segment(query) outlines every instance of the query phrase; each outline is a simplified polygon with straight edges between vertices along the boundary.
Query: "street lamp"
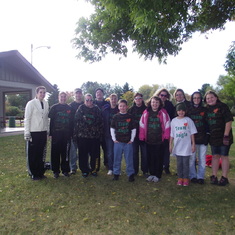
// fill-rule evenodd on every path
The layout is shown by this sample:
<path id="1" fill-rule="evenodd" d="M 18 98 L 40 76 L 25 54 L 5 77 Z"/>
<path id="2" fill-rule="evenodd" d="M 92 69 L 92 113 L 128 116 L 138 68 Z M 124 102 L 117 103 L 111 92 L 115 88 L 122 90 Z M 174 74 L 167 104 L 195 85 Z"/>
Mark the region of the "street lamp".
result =
<path id="1" fill-rule="evenodd" d="M 45 48 L 49 49 L 52 47 L 48 46 L 39 46 L 35 48 L 34 49 L 33 44 L 31 44 L 31 65 L 33 62 L 33 51 L 35 51 L 37 49 L 45 47 Z"/>

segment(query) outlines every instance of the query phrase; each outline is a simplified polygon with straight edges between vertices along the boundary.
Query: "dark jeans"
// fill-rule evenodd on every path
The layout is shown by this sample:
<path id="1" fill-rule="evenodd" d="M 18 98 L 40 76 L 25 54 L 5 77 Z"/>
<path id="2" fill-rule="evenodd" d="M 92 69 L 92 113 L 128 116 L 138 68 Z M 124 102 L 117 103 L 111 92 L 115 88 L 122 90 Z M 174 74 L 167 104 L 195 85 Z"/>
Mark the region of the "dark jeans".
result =
<path id="1" fill-rule="evenodd" d="M 133 159 L 135 174 L 137 175 L 139 171 L 139 151 L 141 155 L 141 169 L 143 173 L 148 173 L 148 164 L 146 148 L 146 143 L 143 141 L 141 141 L 137 138 L 136 137 L 133 143 Z"/>
<path id="2" fill-rule="evenodd" d="M 43 176 L 45 172 L 44 167 L 44 163 L 46 155 L 46 154 L 47 132 L 45 131 L 41 132 L 31 132 L 32 141 L 27 141 L 26 146 L 27 165 L 29 174 L 33 177 L 39 177 Z"/>
<path id="3" fill-rule="evenodd" d="M 147 153 L 148 163 L 149 171 L 150 175 L 157 176 L 155 177 L 161 178 L 163 169 L 163 153 L 162 148 L 163 150 L 163 146 L 162 144 L 158 145 L 153 145 L 147 144 Z"/>
<path id="4" fill-rule="evenodd" d="M 100 165 L 100 141 L 99 139 L 83 138 L 78 138 L 79 159 L 79 167 L 83 174 L 84 173 L 88 173 L 94 171 L 99 171 Z M 90 162 L 89 159 L 89 155 L 90 157 Z"/>
<path id="5" fill-rule="evenodd" d="M 106 139 L 105 137 L 106 146 L 108 161 L 108 169 L 113 171 L 114 154 L 114 143 L 112 139 L 107 137 Z"/>
<path id="6" fill-rule="evenodd" d="M 62 173 L 66 173 L 70 172 L 69 159 L 69 153 L 71 141 L 69 137 L 69 132 L 59 131 L 58 132 L 54 132 L 52 136 L 51 151 L 51 161 L 52 171 L 55 173 L 60 173 L 60 166 L 61 168 Z"/>
<path id="7" fill-rule="evenodd" d="M 165 169 L 169 169 L 170 163 L 170 159 L 169 144 L 169 140 L 165 139 L 163 143 L 163 166 Z"/>
<path id="8" fill-rule="evenodd" d="M 108 161 L 107 150 L 105 138 L 103 135 L 102 140 L 100 143 L 101 148 L 102 146 L 103 154 L 103 159 L 104 157 L 103 162 L 104 166 L 108 166 Z M 100 155 L 99 158 L 100 160 Z"/>
<path id="9" fill-rule="evenodd" d="M 190 156 L 176 156 L 177 158 L 177 172 L 178 178 L 187 178 L 188 180 L 189 176 L 189 162 Z"/>

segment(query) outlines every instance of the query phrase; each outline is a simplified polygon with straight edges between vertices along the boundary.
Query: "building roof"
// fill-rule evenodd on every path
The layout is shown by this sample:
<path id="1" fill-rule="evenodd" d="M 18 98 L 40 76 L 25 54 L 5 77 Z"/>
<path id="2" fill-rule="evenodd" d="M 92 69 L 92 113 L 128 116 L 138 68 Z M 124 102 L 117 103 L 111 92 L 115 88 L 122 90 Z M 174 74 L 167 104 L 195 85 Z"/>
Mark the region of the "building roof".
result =
<path id="1" fill-rule="evenodd" d="M 0 52 L 0 61 L 4 59 L 4 63 L 8 64 L 9 66 L 13 68 L 17 71 L 19 71 L 23 74 L 27 75 L 27 77 L 28 77 L 37 83 L 46 87 L 47 91 L 50 92 L 54 91 L 54 88 L 52 84 L 41 75 L 35 67 L 31 64 L 16 50 L 11 50 L 13 51 Z"/>

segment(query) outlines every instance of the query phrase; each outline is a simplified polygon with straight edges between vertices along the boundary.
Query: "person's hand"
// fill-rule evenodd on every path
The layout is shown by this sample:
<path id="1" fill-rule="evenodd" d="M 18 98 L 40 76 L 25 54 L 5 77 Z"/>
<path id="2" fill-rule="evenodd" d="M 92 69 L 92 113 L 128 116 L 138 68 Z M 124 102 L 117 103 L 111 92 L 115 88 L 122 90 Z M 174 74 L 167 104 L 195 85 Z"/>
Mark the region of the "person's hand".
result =
<path id="1" fill-rule="evenodd" d="M 28 133 L 24 135 L 24 139 L 27 141 L 29 141 L 31 139 L 31 135 L 32 134 Z"/>
<path id="2" fill-rule="evenodd" d="M 172 153 L 172 146 L 169 146 L 169 152 Z"/>
<path id="3" fill-rule="evenodd" d="M 223 144 L 227 146 L 229 145 L 229 136 L 226 136 L 226 134 L 223 138 Z"/>
<path id="4" fill-rule="evenodd" d="M 193 154 L 196 150 L 195 144 L 193 144 L 192 147 L 192 152 Z"/>

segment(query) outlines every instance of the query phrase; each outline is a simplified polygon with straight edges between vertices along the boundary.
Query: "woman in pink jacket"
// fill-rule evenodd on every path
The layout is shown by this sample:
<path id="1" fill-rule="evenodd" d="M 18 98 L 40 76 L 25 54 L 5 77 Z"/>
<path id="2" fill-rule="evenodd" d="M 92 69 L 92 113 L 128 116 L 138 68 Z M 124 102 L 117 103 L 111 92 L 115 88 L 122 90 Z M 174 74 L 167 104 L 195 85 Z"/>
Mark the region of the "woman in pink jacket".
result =
<path id="1" fill-rule="evenodd" d="M 146 142 L 147 148 L 147 152 L 148 164 L 150 175 L 146 180 L 149 181 L 158 182 L 162 176 L 163 166 L 163 142 L 165 139 L 169 139 L 170 135 L 170 118 L 167 112 L 163 107 L 161 99 L 157 96 L 153 96 L 147 104 L 147 109 L 143 113 L 140 120 L 139 139 Z"/>

